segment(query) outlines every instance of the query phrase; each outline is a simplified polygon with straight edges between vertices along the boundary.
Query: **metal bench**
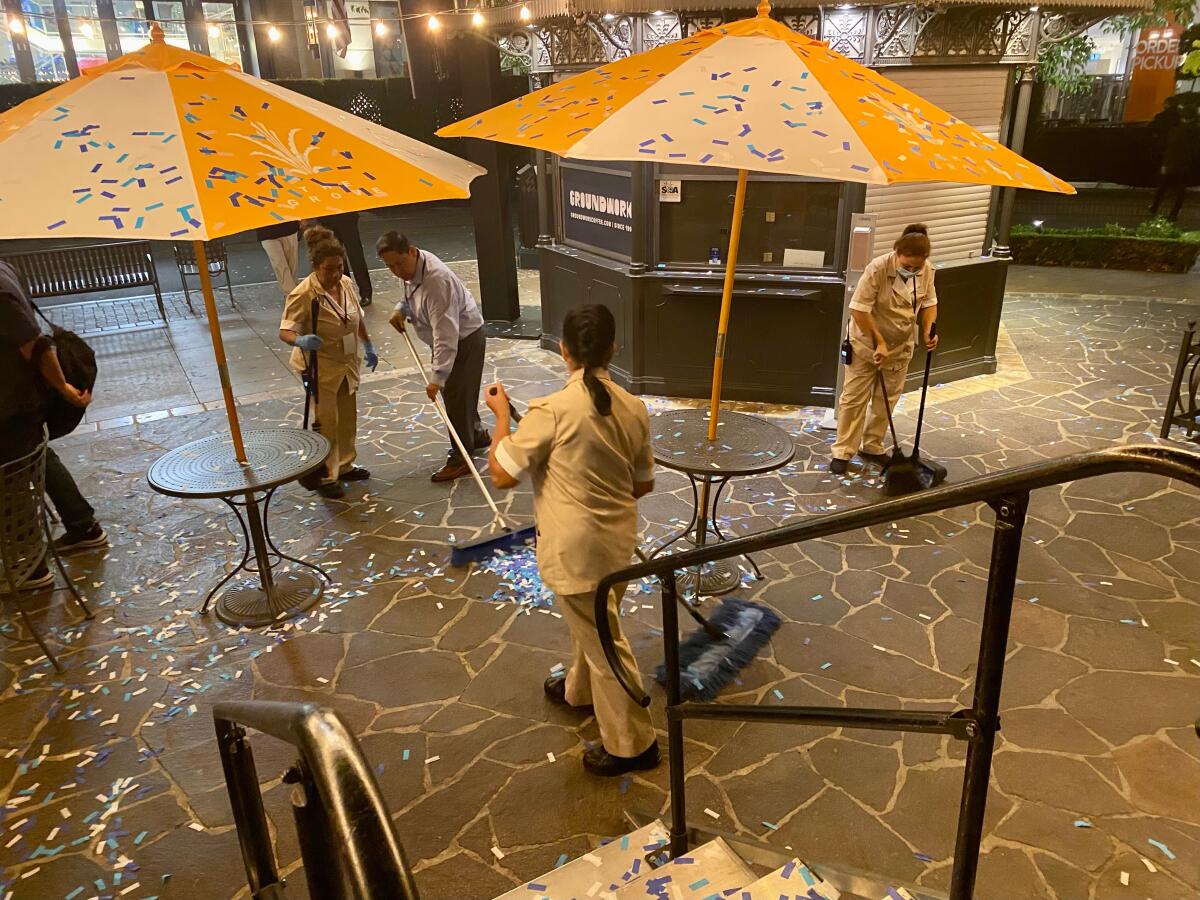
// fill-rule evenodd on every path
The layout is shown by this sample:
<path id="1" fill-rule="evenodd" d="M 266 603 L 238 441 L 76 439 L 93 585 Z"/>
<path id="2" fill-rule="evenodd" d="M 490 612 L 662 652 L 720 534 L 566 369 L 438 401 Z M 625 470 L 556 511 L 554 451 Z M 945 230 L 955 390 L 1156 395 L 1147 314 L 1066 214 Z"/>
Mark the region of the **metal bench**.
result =
<path id="1" fill-rule="evenodd" d="M 77 295 L 134 287 L 153 287 L 160 315 L 165 324 L 166 314 L 150 241 L 129 241 L 85 245 L 5 254 L 3 258 L 14 268 L 32 299 Z"/>
<path id="2" fill-rule="evenodd" d="M 193 310 L 188 282 L 188 276 L 199 278 L 200 272 L 192 243 L 175 243 L 173 247 L 176 262 L 185 293 L 185 297 L 189 310 Z M 205 254 L 210 278 L 224 273 L 232 307 L 236 307 L 230 279 L 226 250 L 221 240 L 213 240 L 205 243 Z"/>
<path id="3" fill-rule="evenodd" d="M 1200 413 L 1200 339 L 1197 335 L 1197 321 L 1190 321 L 1183 334 L 1166 406 L 1166 410 L 1159 437 L 1169 438 L 1172 426 L 1183 428 L 1188 439 L 1200 442 Z"/>

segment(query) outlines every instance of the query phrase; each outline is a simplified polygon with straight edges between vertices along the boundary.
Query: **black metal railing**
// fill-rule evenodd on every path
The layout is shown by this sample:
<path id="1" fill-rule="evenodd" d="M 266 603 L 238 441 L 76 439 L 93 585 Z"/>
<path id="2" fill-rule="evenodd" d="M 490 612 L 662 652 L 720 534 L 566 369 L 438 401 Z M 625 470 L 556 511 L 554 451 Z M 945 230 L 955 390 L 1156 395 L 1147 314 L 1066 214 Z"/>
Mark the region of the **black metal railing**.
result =
<path id="1" fill-rule="evenodd" d="M 1031 490 L 1118 472 L 1142 472 L 1176 478 L 1200 487 L 1200 453 L 1165 445 L 1133 445 L 1063 457 L 860 508 L 802 521 L 739 539 L 642 562 L 607 576 L 597 587 L 595 612 L 599 636 L 610 666 L 627 693 L 644 707 L 651 699 L 623 667 L 615 651 L 608 609 L 609 592 L 615 585 L 647 577 L 661 578 L 666 684 L 672 856 L 687 853 L 688 836 L 684 792 L 683 722 L 687 719 L 714 719 L 945 734 L 968 743 L 950 889 L 950 900 L 969 900 L 974 889 L 995 738 L 999 725 L 999 704 L 1022 532 Z M 722 559 L 829 536 L 959 506 L 989 503 L 996 516 L 972 706 L 952 712 L 931 712 L 865 708 L 781 706 L 681 702 L 676 572 Z"/>
<path id="2" fill-rule="evenodd" d="M 374 775 L 347 726 L 336 712 L 309 704 L 260 701 L 216 703 L 214 718 L 225 777 L 251 894 L 255 900 L 272 900 L 283 897 L 284 885 L 277 868 L 246 726 L 297 747 L 299 760 L 284 775 L 284 782 L 293 785 L 292 805 L 309 896 L 326 900 L 390 898 L 397 900 L 419 900 L 413 877 Z"/>

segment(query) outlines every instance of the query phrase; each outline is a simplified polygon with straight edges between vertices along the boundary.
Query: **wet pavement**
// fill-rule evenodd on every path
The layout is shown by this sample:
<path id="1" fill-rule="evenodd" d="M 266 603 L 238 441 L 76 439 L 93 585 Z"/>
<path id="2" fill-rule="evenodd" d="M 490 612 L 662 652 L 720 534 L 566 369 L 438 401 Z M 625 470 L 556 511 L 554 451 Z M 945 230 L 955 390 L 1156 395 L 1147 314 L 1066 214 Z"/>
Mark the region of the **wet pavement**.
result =
<path id="1" fill-rule="evenodd" d="M 424 897 L 457 900 L 491 897 L 627 829 L 624 811 L 663 813 L 667 770 L 601 782 L 581 771 L 580 754 L 598 736 L 594 720 L 548 704 L 540 682 L 567 651 L 566 627 L 544 600 L 532 561 L 520 553 L 472 570 L 450 569 L 448 544 L 477 536 L 489 518 L 469 479 L 447 487 L 429 483 L 447 442 L 394 340 L 380 350 L 387 363 L 360 390 L 360 460 L 374 477 L 331 502 L 289 485 L 273 504 L 272 530 L 285 549 L 332 569 L 337 585 L 307 617 L 272 630 L 236 631 L 196 612 L 206 591 L 240 555 L 236 526 L 218 503 L 183 503 L 153 494 L 144 472 L 164 450 L 224 429 L 202 323 L 187 321 L 99 339 L 104 386 L 86 429 L 56 444 L 110 531 L 111 549 L 72 558 L 68 567 L 97 610 L 95 621 L 78 625 L 60 593 L 36 599 L 37 621 L 52 633 L 67 673 L 58 676 L 29 644 L 0 646 L 1 861 L 11 897 L 227 897 L 248 895 L 211 724 L 212 703 L 232 699 L 310 700 L 341 712 L 375 769 Z M 1192 725 L 1200 713 L 1200 511 L 1195 490 L 1148 476 L 1111 476 L 1034 493 L 1023 547 L 978 898 L 1194 898 L 1200 890 L 1200 744 Z M 739 591 L 778 610 L 785 624 L 723 699 L 743 702 L 949 709 L 969 697 L 991 536 L 990 511 L 966 507 L 759 555 L 765 579 Z M 761 838 L 817 864 L 828 860 L 935 887 L 947 886 L 964 748 L 943 737 L 709 722 L 687 726 L 688 806 L 691 821 Z M 1024 293 L 1007 301 L 998 374 L 933 388 L 922 449 L 947 464 L 950 480 L 1156 434 L 1179 333 L 1196 306 L 1170 300 Z M 723 529 L 737 535 L 880 499 L 871 469 L 837 480 L 825 470 L 831 434 L 818 429 L 820 410 L 746 405 L 794 434 L 797 458 L 779 473 L 734 482 L 722 507 Z M 244 423 L 299 424 L 300 390 L 272 343 L 278 312 L 242 298 L 227 335 Z M 293 756 L 269 738 L 254 737 L 255 756 L 291 896 L 306 895 L 282 772 Z M 492 340 L 486 377 L 500 374 L 520 405 L 561 383 L 561 363 L 529 342 Z M 630 589 L 623 620 L 644 673 L 661 659 L 659 592 L 649 583 Z M 640 503 L 646 539 L 664 535 L 686 519 L 691 493 L 682 477 L 660 471 L 657 491 Z M 505 496 L 505 508 L 528 515 L 531 497 L 523 490 Z M 907 395 L 897 427 L 911 434 L 915 396 Z M 663 728 L 661 689 L 652 687 L 654 721 Z M 370 325 L 382 334 L 385 304 L 376 303 Z M 654 412 L 674 404 L 647 397 Z"/>

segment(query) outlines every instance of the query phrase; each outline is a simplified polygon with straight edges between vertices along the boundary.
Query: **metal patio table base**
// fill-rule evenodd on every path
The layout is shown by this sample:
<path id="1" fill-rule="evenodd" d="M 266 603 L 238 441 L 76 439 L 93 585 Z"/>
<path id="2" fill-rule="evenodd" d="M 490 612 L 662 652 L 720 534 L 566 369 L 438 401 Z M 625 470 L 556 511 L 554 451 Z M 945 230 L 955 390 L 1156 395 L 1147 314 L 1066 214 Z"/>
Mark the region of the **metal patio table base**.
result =
<path id="1" fill-rule="evenodd" d="M 659 413 L 649 417 L 655 463 L 688 476 L 693 496 L 692 514 L 688 523 L 677 532 L 654 545 L 647 554 L 648 559 L 654 559 L 682 540 L 694 547 L 702 547 L 712 541 L 724 542 L 730 539 L 721 529 L 718 512 L 722 492 L 733 477 L 765 474 L 785 466 L 794 458 L 795 448 L 791 435 L 774 424 L 750 415 L 723 411 L 718 424 L 718 439 L 711 442 L 707 438 L 709 419 L 707 410 L 689 409 Z M 722 595 L 737 588 L 741 580 L 741 568 L 725 559 L 703 565 L 700 571 L 689 570 L 677 576 L 681 595 L 694 597 Z M 755 561 L 747 555 L 746 561 L 758 580 L 763 576 Z"/>
<path id="2" fill-rule="evenodd" d="M 231 508 L 241 527 L 245 548 L 240 562 L 209 591 L 200 612 L 206 613 L 216 597 L 215 609 L 218 619 L 231 626 L 264 627 L 309 609 L 321 600 L 330 577 L 320 566 L 284 553 L 275 545 L 269 530 L 269 502 L 278 488 L 320 469 L 329 450 L 329 441 L 315 432 L 292 428 L 250 430 L 243 434 L 248 464 L 243 466 L 235 459 L 229 438 L 221 436 L 204 438 L 176 448 L 154 462 L 147 476 L 152 488 L 162 494 L 187 499 L 219 499 Z M 278 571 L 284 561 L 294 564 L 290 570 Z"/>

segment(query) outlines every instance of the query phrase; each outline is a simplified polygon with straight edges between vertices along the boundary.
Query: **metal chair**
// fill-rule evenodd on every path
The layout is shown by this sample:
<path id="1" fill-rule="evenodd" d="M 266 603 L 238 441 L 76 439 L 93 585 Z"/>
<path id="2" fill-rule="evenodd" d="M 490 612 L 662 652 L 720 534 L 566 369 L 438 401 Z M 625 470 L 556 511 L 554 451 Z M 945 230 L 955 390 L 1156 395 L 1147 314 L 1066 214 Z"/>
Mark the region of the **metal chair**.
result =
<path id="1" fill-rule="evenodd" d="M 0 590 L 12 598 L 26 627 L 57 670 L 61 672 L 62 668 L 26 611 L 22 589 L 51 557 L 85 618 L 91 619 L 93 615 L 63 566 L 52 539 L 44 490 L 47 439 L 44 435 L 39 445 L 26 455 L 0 466 Z"/>
<path id="2" fill-rule="evenodd" d="M 190 311 L 195 312 L 191 302 L 188 276 L 199 277 L 200 272 L 195 253 L 194 246 L 190 243 L 174 243 L 173 248 L 176 262 L 185 294 L 185 299 Z M 225 246 L 221 240 L 213 240 L 205 243 L 205 252 L 210 278 L 224 273 L 232 308 L 237 308 L 232 289 Z"/>

